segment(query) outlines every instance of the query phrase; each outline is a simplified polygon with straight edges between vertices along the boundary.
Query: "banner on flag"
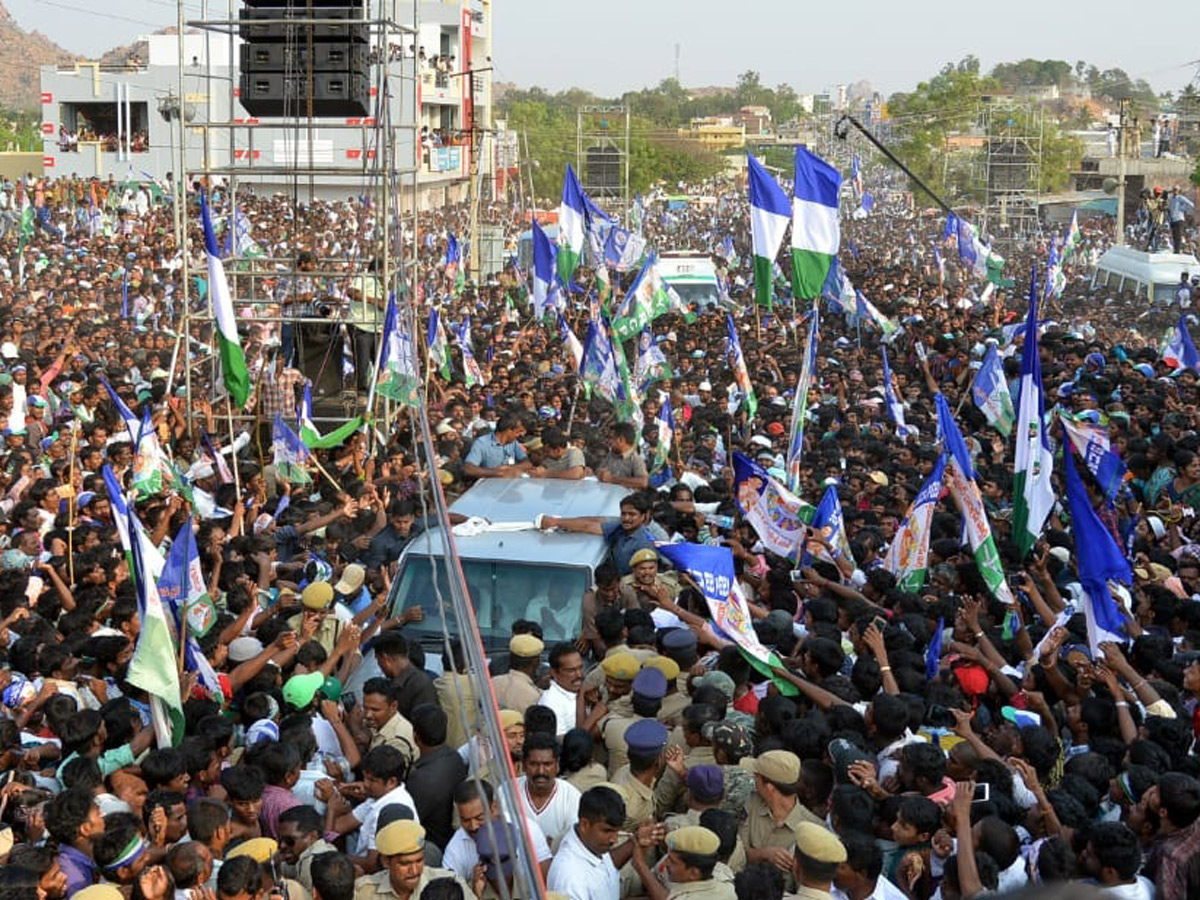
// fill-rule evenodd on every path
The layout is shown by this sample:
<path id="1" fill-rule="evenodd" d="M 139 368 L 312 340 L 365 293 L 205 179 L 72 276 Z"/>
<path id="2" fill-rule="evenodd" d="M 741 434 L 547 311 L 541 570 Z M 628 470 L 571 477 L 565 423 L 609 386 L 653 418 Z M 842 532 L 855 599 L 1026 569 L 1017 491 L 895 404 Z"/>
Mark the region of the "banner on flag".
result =
<path id="1" fill-rule="evenodd" d="M 736 581 L 732 553 L 728 547 L 685 543 L 662 543 L 657 546 L 658 552 L 672 563 L 676 570 L 686 573 L 703 594 L 711 616 L 713 628 L 717 635 L 735 643 L 760 670 L 769 675 L 771 666 L 784 667 L 778 655 L 760 642 L 755 631 L 747 602 Z M 794 695 L 798 690 L 787 681 L 779 685 L 782 693 Z"/>
<path id="2" fill-rule="evenodd" d="M 1108 428 L 1090 422 L 1078 421 L 1060 411 L 1060 421 L 1067 436 L 1069 446 L 1080 455 L 1098 483 L 1108 502 L 1114 501 L 1126 475 L 1126 467 L 1120 456 L 1111 449 Z"/>
<path id="3" fill-rule="evenodd" d="M 915 592 L 923 588 L 926 580 L 932 518 L 943 487 L 942 483 L 946 460 L 944 453 L 939 458 L 933 470 L 918 494 L 909 507 L 893 538 L 884 561 L 884 569 L 896 576 L 898 589 L 908 592 Z"/>
<path id="4" fill-rule="evenodd" d="M 988 349 L 972 383 L 971 394 L 974 403 L 984 415 L 990 426 L 996 429 L 1004 437 L 1008 437 L 1015 423 L 1015 413 L 1007 382 L 995 343 L 989 345 Z"/>
<path id="5" fill-rule="evenodd" d="M 420 379 L 413 340 L 407 328 L 401 321 L 394 293 L 390 292 L 385 317 L 379 368 L 376 374 L 376 389 L 379 394 L 406 406 L 415 407 L 419 405 L 420 391 Z"/>
<path id="6" fill-rule="evenodd" d="M 764 546 L 777 555 L 797 561 L 799 557 L 802 542 L 813 519 L 815 508 L 794 495 L 768 473 L 763 467 L 743 454 L 734 452 L 733 457 L 735 476 L 735 498 L 740 512 L 755 529 Z"/>
<path id="7" fill-rule="evenodd" d="M 946 461 L 944 472 L 944 482 L 963 519 L 965 534 L 979 571 L 986 585 L 1001 602 L 1010 605 L 1014 602 L 988 520 L 967 449 L 944 395 L 939 392 L 935 398 L 938 416 L 938 431 Z"/>

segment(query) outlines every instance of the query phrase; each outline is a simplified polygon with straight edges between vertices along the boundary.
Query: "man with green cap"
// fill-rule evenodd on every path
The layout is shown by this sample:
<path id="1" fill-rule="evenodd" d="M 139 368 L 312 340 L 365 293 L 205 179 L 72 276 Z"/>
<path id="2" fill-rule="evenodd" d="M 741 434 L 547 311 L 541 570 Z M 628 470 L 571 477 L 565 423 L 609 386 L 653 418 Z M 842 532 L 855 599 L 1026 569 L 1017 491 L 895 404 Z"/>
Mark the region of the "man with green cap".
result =
<path id="1" fill-rule="evenodd" d="M 308 712 L 312 715 L 311 726 L 319 751 L 327 755 L 344 757 L 352 768 L 361 760 L 361 754 L 352 734 L 344 723 L 337 702 L 341 694 L 341 685 L 337 678 L 325 676 L 320 670 L 291 676 L 283 685 L 282 696 L 284 703 L 298 712 Z"/>
<path id="2" fill-rule="evenodd" d="M 653 900 L 676 900 L 681 897 L 690 900 L 736 900 L 737 895 L 732 884 L 713 879 L 713 871 L 719 859 L 720 839 L 717 834 L 705 827 L 694 825 L 678 829 L 667 835 L 665 840 L 668 850 L 666 865 L 672 886 L 669 891 L 655 878 L 642 854 L 635 853 L 632 858 L 633 865 L 641 879 L 647 894 Z"/>

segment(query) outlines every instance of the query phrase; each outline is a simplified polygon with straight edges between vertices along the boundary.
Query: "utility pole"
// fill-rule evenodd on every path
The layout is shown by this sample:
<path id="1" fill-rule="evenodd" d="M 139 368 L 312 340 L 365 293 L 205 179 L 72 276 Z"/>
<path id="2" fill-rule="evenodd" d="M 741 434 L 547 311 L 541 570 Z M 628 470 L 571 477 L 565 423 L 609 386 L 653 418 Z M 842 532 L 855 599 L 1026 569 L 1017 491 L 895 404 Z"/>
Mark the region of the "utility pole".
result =
<path id="1" fill-rule="evenodd" d="M 1125 195 L 1126 161 L 1125 151 L 1126 133 L 1127 100 L 1123 99 L 1119 101 L 1119 121 L 1117 146 L 1118 164 L 1117 205 L 1115 246 L 1123 246 L 1125 242 L 1125 210 L 1126 200 Z"/>
<path id="2" fill-rule="evenodd" d="M 526 162 L 525 169 L 528 175 L 529 187 L 529 206 L 530 210 L 535 210 L 537 206 L 533 174 L 534 163 L 529 150 L 527 129 L 522 129 L 522 139 L 524 147 L 524 157 Z"/>
<path id="3" fill-rule="evenodd" d="M 478 210 L 481 192 L 477 183 L 479 172 L 479 158 L 484 129 L 478 128 L 475 101 L 475 74 L 491 71 L 492 66 L 480 68 L 470 68 L 462 72 L 454 73 L 450 77 L 463 77 L 467 78 L 468 98 L 471 114 L 469 127 L 470 155 L 468 172 L 469 244 L 469 257 L 467 261 L 472 278 L 479 279 L 479 236 L 478 231 L 479 219 Z"/>

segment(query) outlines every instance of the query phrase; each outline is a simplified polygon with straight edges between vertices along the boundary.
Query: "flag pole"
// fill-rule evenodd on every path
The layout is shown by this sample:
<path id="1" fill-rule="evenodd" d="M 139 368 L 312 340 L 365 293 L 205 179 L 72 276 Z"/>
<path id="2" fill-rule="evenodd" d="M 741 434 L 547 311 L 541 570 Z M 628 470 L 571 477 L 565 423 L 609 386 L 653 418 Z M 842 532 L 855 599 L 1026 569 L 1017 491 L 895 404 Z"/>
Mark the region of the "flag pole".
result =
<path id="1" fill-rule="evenodd" d="M 954 414 L 955 419 L 956 419 L 964 406 L 971 393 L 971 389 L 969 385 L 967 389 L 964 393 L 955 409 Z"/>
<path id="2" fill-rule="evenodd" d="M 313 451 L 309 457 L 310 461 L 314 464 L 322 475 L 340 492 L 344 493 L 343 489 L 340 485 L 329 473 L 322 465 Z"/>
<path id="3" fill-rule="evenodd" d="M 171 395 L 174 382 L 182 336 L 181 334 L 177 334 L 171 360 L 166 389 L 166 395 L 169 399 Z"/>
<path id="4" fill-rule="evenodd" d="M 389 337 L 386 326 L 387 322 L 387 315 L 385 310 L 384 333 L 381 338 L 377 335 L 378 348 L 375 357 L 371 383 L 366 401 L 365 417 L 366 422 L 372 424 L 368 431 L 369 451 L 373 456 L 375 442 L 374 433 L 374 405 L 379 374 L 382 367 L 382 363 Z M 396 315 L 393 320 L 394 327 L 399 328 L 399 312 L 398 305 L 396 305 Z M 389 297 L 389 305 L 395 304 L 395 294 L 393 291 Z M 415 340 L 414 342 L 414 360 L 415 358 Z"/>
<path id="5" fill-rule="evenodd" d="M 177 635 L 179 647 L 178 654 L 178 672 L 182 677 L 185 667 L 185 654 L 187 635 L 189 604 L 185 589 L 185 595 L 181 615 L 180 624 Z"/>
<path id="6" fill-rule="evenodd" d="M 78 435 L 78 431 L 72 422 L 72 433 L 70 449 L 69 479 L 68 483 L 71 489 L 71 500 L 68 506 L 68 568 L 71 587 L 75 587 L 74 568 L 73 535 L 75 521 L 76 499 L 74 488 L 74 478 Z"/>
<path id="7" fill-rule="evenodd" d="M 582 376 L 580 374 L 575 386 L 565 434 L 569 439 L 572 428 L 578 397 L 582 384 Z"/>
<path id="8" fill-rule="evenodd" d="M 237 501 L 241 503 L 241 489 L 240 474 L 236 456 L 236 451 L 234 450 L 235 438 L 232 411 L 233 398 L 231 394 L 226 397 L 226 415 L 229 432 L 230 447 L 231 449 L 230 460 L 233 471 Z M 222 452 L 219 449 L 213 448 L 216 453 Z"/>

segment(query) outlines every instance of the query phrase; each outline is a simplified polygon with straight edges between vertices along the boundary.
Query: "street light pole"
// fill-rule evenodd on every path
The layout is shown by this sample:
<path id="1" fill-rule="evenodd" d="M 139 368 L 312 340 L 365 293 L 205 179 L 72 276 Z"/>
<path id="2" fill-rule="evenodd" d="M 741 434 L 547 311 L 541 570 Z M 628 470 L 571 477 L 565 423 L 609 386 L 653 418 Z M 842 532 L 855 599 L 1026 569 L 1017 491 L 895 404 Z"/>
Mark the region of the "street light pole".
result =
<path id="1" fill-rule="evenodd" d="M 1125 153 L 1127 100 L 1121 99 L 1119 107 L 1119 120 L 1117 148 L 1118 156 L 1118 174 L 1115 246 L 1123 246 L 1125 242 L 1125 209 L 1126 203 L 1125 192 L 1126 170 L 1126 158 Z"/>

